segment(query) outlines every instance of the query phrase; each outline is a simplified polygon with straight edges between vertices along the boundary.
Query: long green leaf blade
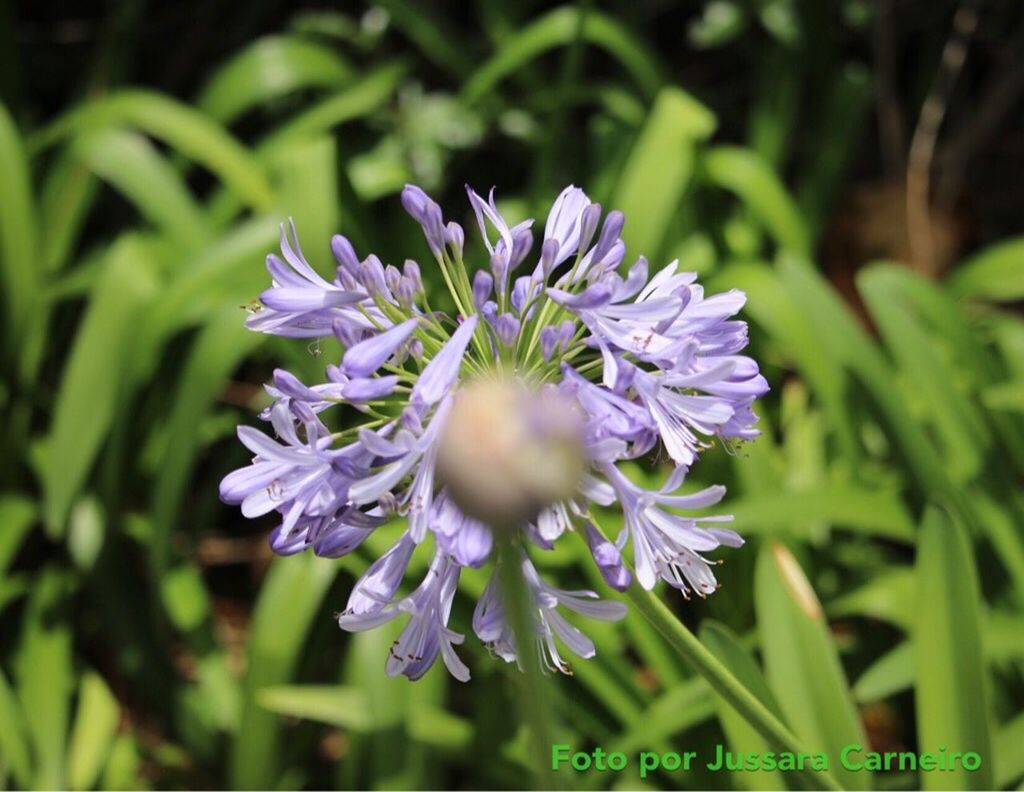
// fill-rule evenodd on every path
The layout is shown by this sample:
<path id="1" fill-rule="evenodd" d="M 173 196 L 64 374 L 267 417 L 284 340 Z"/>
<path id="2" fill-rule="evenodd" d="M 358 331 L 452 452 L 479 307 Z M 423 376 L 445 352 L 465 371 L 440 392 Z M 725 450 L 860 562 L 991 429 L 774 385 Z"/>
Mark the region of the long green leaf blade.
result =
<path id="1" fill-rule="evenodd" d="M 919 609 L 912 636 L 916 679 L 916 712 L 920 751 L 938 751 L 941 746 L 959 752 L 976 751 L 983 760 L 980 769 L 971 773 L 958 766 L 947 772 L 921 774 L 924 789 L 991 789 L 994 781 L 986 673 L 983 661 L 980 621 L 980 592 L 971 547 L 966 535 L 945 513 L 933 507 L 925 513 L 916 564 L 918 578 L 917 601 L 928 605 Z"/>

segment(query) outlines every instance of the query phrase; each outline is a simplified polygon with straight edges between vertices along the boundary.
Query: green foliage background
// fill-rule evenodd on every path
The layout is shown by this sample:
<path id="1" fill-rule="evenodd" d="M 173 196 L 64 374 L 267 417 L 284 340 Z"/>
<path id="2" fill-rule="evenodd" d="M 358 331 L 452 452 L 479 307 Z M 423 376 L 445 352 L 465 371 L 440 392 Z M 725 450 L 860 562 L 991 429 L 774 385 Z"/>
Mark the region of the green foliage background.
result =
<path id="1" fill-rule="evenodd" d="M 461 185 L 496 186 L 508 215 L 538 214 L 572 180 L 605 206 L 624 210 L 629 253 L 699 271 L 710 290 L 746 289 L 753 350 L 774 387 L 761 408 L 764 437 L 732 454 L 710 450 L 696 477 L 730 485 L 726 503 L 748 545 L 722 554 L 721 590 L 705 602 L 663 598 L 702 643 L 813 751 L 858 742 L 885 750 L 979 750 L 985 763 L 978 773 L 833 773 L 848 788 L 1015 788 L 1024 779 L 1024 316 L 1024 239 L 996 221 L 987 243 L 935 280 L 892 261 L 871 261 L 855 274 L 857 309 L 834 288 L 819 265 L 824 234 L 852 178 L 848 163 L 871 163 L 875 97 L 867 48 L 876 11 L 872 3 L 714 2 L 677 9 L 650 3 L 544 5 L 483 0 L 467 5 L 384 0 L 339 10 L 249 9 L 222 35 L 230 54 L 202 63 L 195 89 L 172 92 L 133 79 L 130 67 L 148 11 L 138 2 L 114 6 L 86 71 L 47 61 L 70 89 L 57 109 L 32 95 L 48 79 L 18 32 L 47 21 L 47 9 L 0 19 L 6 61 L 0 109 L 0 285 L 2 289 L 0 509 L 0 788 L 506 788 L 533 784 L 537 763 L 516 713 L 509 672 L 470 636 L 463 650 L 474 680 L 459 686 L 437 668 L 416 685 L 384 676 L 388 630 L 347 636 L 332 621 L 355 577 L 398 530 L 390 526 L 349 559 L 271 558 L 263 537 L 272 523 L 249 524 L 217 500 L 218 479 L 246 461 L 233 426 L 252 422 L 275 364 L 314 379 L 339 348 L 260 337 L 243 330 L 244 308 L 266 284 L 263 256 L 275 248 L 280 220 L 293 215 L 311 262 L 330 271 L 329 236 L 338 230 L 387 261 L 426 257 L 419 229 L 402 213 L 396 194 L 407 180 L 424 185 L 474 237 Z M 582 749 L 708 751 L 720 741 L 741 752 L 771 747 L 637 611 L 619 625 L 588 624 L 599 656 L 546 683 L 554 737 Z M 802 788 L 795 776 L 696 772 L 648 777 L 650 788 Z M 538 558 L 555 580 L 603 589 L 578 542 Z M 588 788 L 642 785 L 631 773 L 556 776 L 547 783 Z M 484 577 L 466 574 L 453 625 L 465 632 Z M 915 113 L 936 63 L 930 56 L 907 80 Z M 921 33 L 921 51 L 939 54 L 949 14 Z M 188 45 L 170 38 L 151 59 Z M 658 478 L 650 460 L 635 473 Z"/>

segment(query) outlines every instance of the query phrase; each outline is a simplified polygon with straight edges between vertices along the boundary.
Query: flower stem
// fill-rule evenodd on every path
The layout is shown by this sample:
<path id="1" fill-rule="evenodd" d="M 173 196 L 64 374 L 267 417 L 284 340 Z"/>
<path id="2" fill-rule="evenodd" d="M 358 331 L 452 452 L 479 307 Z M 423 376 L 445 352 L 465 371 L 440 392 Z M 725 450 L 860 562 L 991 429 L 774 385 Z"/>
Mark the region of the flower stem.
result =
<path id="1" fill-rule="evenodd" d="M 529 764 L 534 770 L 536 789 L 551 789 L 551 779 L 548 769 L 551 749 L 550 726 L 552 717 L 546 687 L 547 681 L 540 667 L 532 620 L 530 594 L 524 580 L 521 567 L 522 549 L 518 541 L 511 539 L 519 535 L 518 527 L 512 530 L 498 526 L 493 528 L 498 552 L 497 564 L 506 618 L 514 636 L 519 669 L 512 668 L 521 718 L 528 728 L 531 748 Z"/>
<path id="2" fill-rule="evenodd" d="M 686 659 L 700 675 L 704 677 L 715 691 L 729 704 L 766 740 L 777 749 L 798 754 L 807 750 L 785 725 L 769 711 L 759 699 L 746 688 L 653 593 L 634 585 L 627 590 L 627 596 L 637 609 L 682 657 Z M 810 788 L 843 789 L 828 771 L 815 771 L 808 768 L 798 771 L 810 784 Z"/>

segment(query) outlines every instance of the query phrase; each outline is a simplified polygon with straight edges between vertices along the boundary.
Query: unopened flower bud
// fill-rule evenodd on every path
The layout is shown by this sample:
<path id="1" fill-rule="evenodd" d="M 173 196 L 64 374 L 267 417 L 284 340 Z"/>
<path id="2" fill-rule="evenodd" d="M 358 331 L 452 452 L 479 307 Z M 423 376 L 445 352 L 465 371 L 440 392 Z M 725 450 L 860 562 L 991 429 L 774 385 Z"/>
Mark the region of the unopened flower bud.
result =
<path id="1" fill-rule="evenodd" d="M 518 526 L 533 518 L 545 507 L 573 495 L 583 470 L 583 455 L 580 416 L 575 401 L 552 392 L 538 392 L 515 380 L 484 379 L 470 384 L 458 392 L 443 431 L 439 448 L 438 471 L 452 498 L 464 513 L 491 526 Z"/>

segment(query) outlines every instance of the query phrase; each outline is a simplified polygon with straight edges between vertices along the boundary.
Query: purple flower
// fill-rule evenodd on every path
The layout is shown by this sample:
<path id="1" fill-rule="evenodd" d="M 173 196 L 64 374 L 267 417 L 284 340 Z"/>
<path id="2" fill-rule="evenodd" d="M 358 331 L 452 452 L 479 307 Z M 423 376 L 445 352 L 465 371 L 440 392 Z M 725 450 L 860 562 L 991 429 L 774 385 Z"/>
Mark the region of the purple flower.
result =
<path id="1" fill-rule="evenodd" d="M 579 614 L 603 621 L 621 620 L 628 611 L 621 602 L 599 600 L 594 591 L 562 591 L 542 581 L 528 558 L 522 558 L 521 570 L 529 592 L 534 639 L 548 670 L 571 673 L 571 665 L 561 658 L 555 638 L 559 639 L 574 653 L 584 659 L 592 658 L 596 652 L 593 642 L 580 630 L 568 622 L 557 608 L 562 607 Z M 505 608 L 496 570 L 478 603 L 473 618 L 473 631 L 496 655 L 508 662 L 519 662 L 518 649 L 515 638 L 507 622 Z"/>
<path id="2" fill-rule="evenodd" d="M 715 440 L 744 441 L 757 437 L 755 401 L 769 389 L 754 360 L 746 356 L 748 326 L 736 317 L 746 299 L 738 290 L 707 296 L 693 273 L 680 272 L 675 261 L 651 274 L 643 256 L 622 275 L 624 215 L 603 211 L 579 188 L 570 185 L 554 200 L 527 275 L 512 275 L 534 250 L 533 219 L 512 225 L 501 215 L 491 189 L 486 198 L 466 187 L 486 252 L 468 246 L 462 226 L 444 220 L 440 206 L 416 186 L 407 185 L 401 203 L 423 230 L 440 276 L 461 316 L 428 307 L 420 265 L 408 259 L 399 268 L 370 255 L 361 260 L 346 237 L 334 236 L 330 246 L 338 265 L 333 281 L 316 274 L 301 253 L 293 224 L 282 228 L 281 255 L 267 258 L 272 282 L 247 325 L 260 332 L 291 337 L 335 336 L 345 348 L 320 381 L 310 384 L 279 368 L 265 389 L 273 402 L 259 414 L 273 431 L 240 427 L 238 437 L 253 454 L 251 464 L 224 477 L 220 497 L 254 519 L 274 512 L 271 547 L 282 556 L 308 550 L 329 558 L 351 553 L 377 531 L 393 532 L 388 550 L 371 564 L 353 588 L 339 623 L 345 630 L 366 630 L 407 614 L 409 618 L 387 661 L 387 672 L 419 679 L 439 656 L 456 679 L 470 678 L 456 651 L 464 637 L 448 627 L 461 569 L 495 565 L 496 531 L 521 559 L 517 569 L 530 593 L 531 637 L 549 670 L 569 671 L 563 651 L 590 658 L 595 646 L 563 613 L 611 621 L 623 617 L 625 606 L 587 591 L 563 591 L 541 580 L 529 556 L 580 536 L 608 588 L 621 592 L 635 581 L 648 590 L 662 579 L 685 595 L 707 596 L 717 588 L 710 554 L 743 541 L 722 525 L 731 517 L 685 515 L 717 505 L 726 494 L 722 486 L 681 494 L 688 472 Z M 494 573 L 473 614 L 473 631 L 495 654 L 512 663 L 520 659 Z M 626 475 L 628 461 L 653 453 L 672 462 L 666 483 L 657 490 L 639 486 Z M 415 554 L 433 553 L 428 573 L 411 595 L 400 595 Z M 624 528 L 610 539 L 596 521 L 610 508 L 621 509 Z M 400 534 L 390 525 L 404 519 Z"/>
<path id="3" fill-rule="evenodd" d="M 293 337 L 314 337 L 329 334 L 334 320 L 351 315 L 351 308 L 345 309 L 367 299 L 366 293 L 344 287 L 339 281 L 330 283 L 316 273 L 306 260 L 299 246 L 294 223 L 289 222 L 289 226 L 281 225 L 280 243 L 284 261 L 272 253 L 267 259 L 267 268 L 272 278 L 272 287 L 259 295 L 264 307 L 248 318 L 247 326 L 255 331 Z"/>

